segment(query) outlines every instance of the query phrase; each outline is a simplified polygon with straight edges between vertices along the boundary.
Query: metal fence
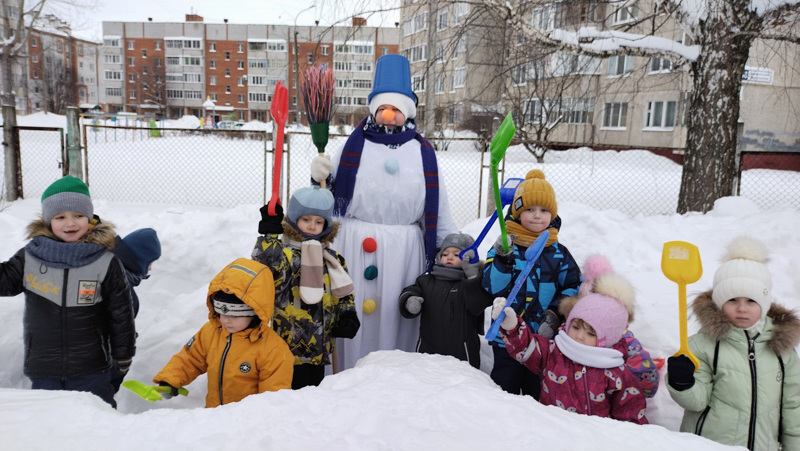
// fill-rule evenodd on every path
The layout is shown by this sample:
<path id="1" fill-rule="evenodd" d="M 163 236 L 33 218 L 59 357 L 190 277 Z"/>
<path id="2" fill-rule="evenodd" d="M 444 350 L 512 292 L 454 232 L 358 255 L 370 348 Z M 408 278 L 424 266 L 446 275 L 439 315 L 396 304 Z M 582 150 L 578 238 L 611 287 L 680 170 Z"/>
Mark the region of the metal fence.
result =
<path id="1" fill-rule="evenodd" d="M 273 135 L 262 130 L 176 129 L 97 125 L 86 123 L 81 127 L 86 175 L 94 197 L 111 201 L 185 204 L 227 208 L 242 204 L 264 204 L 270 197 L 273 159 Z M 615 209 L 629 215 L 671 214 L 676 212 L 682 166 L 669 158 L 643 150 L 596 151 L 586 148 L 547 152 L 541 163 L 521 145 L 509 147 L 499 168 L 501 178 L 523 178 L 530 169 L 542 169 L 555 190 L 559 203 L 576 202 L 598 209 Z M 440 172 L 454 219 L 460 227 L 490 213 L 493 208 L 488 143 L 481 139 L 448 138 L 430 140 L 436 149 Z M 800 154 L 782 153 L 778 154 L 745 152 L 741 156 L 739 193 L 752 199 L 763 208 L 784 204 L 800 207 L 797 193 L 800 188 Z M 20 128 L 21 154 L 25 197 L 38 196 L 51 182 L 62 174 L 63 137 L 58 133 Z M 310 183 L 309 166 L 317 151 L 308 133 L 286 132 L 280 193 L 285 202 L 291 192 Z M 331 155 L 343 146 L 348 136 L 332 134 L 325 153 Z"/>

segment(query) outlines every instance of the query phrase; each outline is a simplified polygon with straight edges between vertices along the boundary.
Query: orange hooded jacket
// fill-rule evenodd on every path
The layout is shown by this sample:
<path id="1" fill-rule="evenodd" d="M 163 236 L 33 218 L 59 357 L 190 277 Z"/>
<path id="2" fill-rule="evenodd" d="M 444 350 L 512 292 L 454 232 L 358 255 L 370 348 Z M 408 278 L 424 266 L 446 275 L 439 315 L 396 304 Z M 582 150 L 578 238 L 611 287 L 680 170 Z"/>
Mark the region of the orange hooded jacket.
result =
<path id="1" fill-rule="evenodd" d="M 270 326 L 274 305 L 274 284 L 272 274 L 267 266 L 252 260 L 240 258 L 228 265 L 211 281 L 206 299 L 209 312 L 209 320 L 152 380 L 157 383 L 164 381 L 174 387 L 186 386 L 203 373 L 208 373 L 208 393 L 206 399 L 206 408 L 239 401 L 249 395 L 282 389 L 290 389 L 293 373 L 294 358 L 286 343 Z M 231 334 L 221 325 L 219 315 L 213 310 L 212 295 L 218 291 L 233 294 L 254 309 L 261 321 L 256 327 Z"/>

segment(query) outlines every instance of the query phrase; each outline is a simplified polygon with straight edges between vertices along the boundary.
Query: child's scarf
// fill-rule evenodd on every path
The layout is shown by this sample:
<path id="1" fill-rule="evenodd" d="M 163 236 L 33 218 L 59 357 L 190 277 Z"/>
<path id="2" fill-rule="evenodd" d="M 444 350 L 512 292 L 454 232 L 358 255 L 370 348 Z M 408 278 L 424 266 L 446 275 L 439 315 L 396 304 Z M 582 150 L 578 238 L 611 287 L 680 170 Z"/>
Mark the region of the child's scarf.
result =
<path id="1" fill-rule="evenodd" d="M 337 170 L 334 192 L 335 201 L 334 208 L 334 216 L 344 216 L 352 198 L 357 175 L 363 150 L 365 138 L 372 142 L 385 145 L 396 144 L 402 144 L 414 139 L 419 140 L 423 165 L 426 193 L 424 213 L 424 219 L 426 262 L 425 273 L 432 268 L 436 255 L 436 245 L 438 218 L 439 196 L 438 167 L 434 148 L 429 142 L 412 128 L 396 133 L 389 134 L 379 133 L 367 127 L 367 117 L 358 124 L 347 140 L 342 153 Z"/>
<path id="2" fill-rule="evenodd" d="M 322 300 L 324 293 L 324 274 L 323 265 L 327 266 L 332 295 L 337 298 L 345 297 L 353 292 L 353 282 L 347 273 L 335 257 L 324 251 L 320 242 L 316 240 L 307 240 L 300 243 L 300 253 L 301 264 L 299 293 L 302 300 L 307 304 L 316 304 Z"/>
<path id="3" fill-rule="evenodd" d="M 514 219 L 506 219 L 507 234 L 514 234 L 514 244 L 515 244 L 528 248 L 537 239 L 541 232 L 534 233 L 527 229 Z M 558 232 L 561 225 L 561 221 L 560 217 L 557 217 L 552 220 L 547 229 L 550 234 L 546 243 L 545 247 L 549 246 L 558 241 Z"/>

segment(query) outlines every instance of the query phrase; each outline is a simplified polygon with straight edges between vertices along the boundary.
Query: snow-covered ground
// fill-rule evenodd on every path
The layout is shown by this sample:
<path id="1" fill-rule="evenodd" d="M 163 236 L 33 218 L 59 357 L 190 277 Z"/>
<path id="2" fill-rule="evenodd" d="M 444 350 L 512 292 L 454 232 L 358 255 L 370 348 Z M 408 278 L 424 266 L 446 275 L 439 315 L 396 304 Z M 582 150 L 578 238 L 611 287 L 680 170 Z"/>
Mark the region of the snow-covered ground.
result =
<path id="1" fill-rule="evenodd" d="M 252 396 L 239 403 L 212 409 L 203 409 L 207 381 L 204 375 L 188 386 L 189 396 L 150 404 L 123 389 L 117 396 L 119 408 L 115 411 L 91 394 L 33 391 L 22 373 L 22 295 L 0 301 L 0 434 L 4 449 L 214 450 L 253 447 L 260 449 L 393 450 L 478 450 L 544 446 L 551 450 L 608 450 L 644 446 L 654 450 L 725 449 L 720 445 L 677 431 L 682 413 L 662 385 L 656 397 L 648 401 L 649 426 L 639 426 L 564 412 L 557 408 L 541 406 L 530 398 L 505 394 L 486 374 L 492 363 L 488 347 L 484 347 L 482 372 L 454 358 L 386 351 L 371 354 L 352 369 L 327 377 L 321 386 Z M 617 271 L 627 276 L 637 289 L 638 311 L 631 330 L 655 357 L 666 358 L 678 349 L 678 286 L 664 277 L 659 266 L 664 241 L 685 240 L 698 245 L 705 269 L 702 279 L 688 287 L 689 297 L 708 289 L 726 244 L 735 236 L 746 233 L 762 240 L 770 250 L 775 297 L 787 307 L 800 308 L 800 234 L 800 210 L 782 205 L 764 211 L 746 198 L 723 198 L 706 214 L 629 215 L 618 209 L 598 210 L 580 202 L 558 201 L 563 224 L 559 237 L 581 264 L 592 253 L 606 254 Z M 244 203 L 232 208 L 201 207 L 192 205 L 118 202 L 93 192 L 96 213 L 115 224 L 121 236 L 141 227 L 155 227 L 162 241 L 163 257 L 153 265 L 152 276 L 136 289 L 142 302 L 136 326 L 139 334 L 137 354 L 128 377 L 147 382 L 208 318 L 204 298 L 209 280 L 232 259 L 249 256 L 256 237 L 260 203 Z M 40 210 L 38 197 L 8 203 L 0 213 L 0 260 L 6 260 L 25 244 L 24 229 Z M 462 229 L 476 237 L 485 224 L 485 218 L 467 223 Z M 484 256 L 500 231 L 495 224 L 479 250 Z M 525 165 L 507 167 L 507 177 L 524 177 Z M 690 318 L 689 333 L 697 331 L 697 324 Z M 603 194 L 614 197 L 612 186 Z"/>

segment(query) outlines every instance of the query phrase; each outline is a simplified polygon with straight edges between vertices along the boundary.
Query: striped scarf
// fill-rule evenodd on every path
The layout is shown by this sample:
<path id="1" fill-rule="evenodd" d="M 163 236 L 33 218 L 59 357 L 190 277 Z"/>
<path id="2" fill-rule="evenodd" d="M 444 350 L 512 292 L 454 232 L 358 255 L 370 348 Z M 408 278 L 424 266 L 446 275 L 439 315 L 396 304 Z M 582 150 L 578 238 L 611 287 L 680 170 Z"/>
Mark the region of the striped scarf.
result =
<path id="1" fill-rule="evenodd" d="M 356 127 L 346 142 L 338 165 L 334 188 L 334 216 L 344 216 L 352 198 L 365 140 L 384 145 L 402 144 L 414 139 L 419 140 L 422 159 L 426 193 L 424 213 L 424 219 L 426 262 L 425 273 L 432 268 L 436 255 L 436 245 L 438 218 L 439 194 L 438 167 L 434 147 L 413 128 L 409 127 L 402 131 L 390 134 L 382 133 L 367 126 L 367 117 Z"/>

